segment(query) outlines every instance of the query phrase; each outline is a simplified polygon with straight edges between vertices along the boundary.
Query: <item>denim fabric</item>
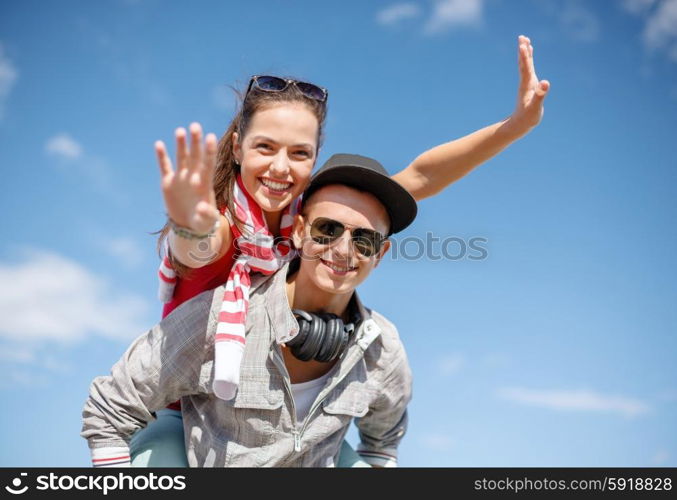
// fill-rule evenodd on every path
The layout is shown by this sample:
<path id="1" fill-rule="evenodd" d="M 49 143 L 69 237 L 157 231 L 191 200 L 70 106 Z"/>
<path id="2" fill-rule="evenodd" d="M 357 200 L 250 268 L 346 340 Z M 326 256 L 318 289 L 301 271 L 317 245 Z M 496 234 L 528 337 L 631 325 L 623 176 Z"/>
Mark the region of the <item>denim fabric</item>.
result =
<path id="1" fill-rule="evenodd" d="M 144 468 L 149 467 L 188 467 L 185 449 L 183 423 L 180 410 L 163 409 L 156 412 L 157 420 L 152 422 L 146 427 L 136 432 L 132 437 L 130 443 L 131 463 L 132 467 Z M 337 467 L 344 468 L 358 468 L 371 467 L 368 463 L 362 460 L 348 442 L 344 440 L 340 452 Z"/>
<path id="2" fill-rule="evenodd" d="M 157 419 L 135 433 L 130 440 L 131 467 L 188 467 L 188 463 L 185 450 L 183 421 L 179 410 L 163 409 L 156 412 Z"/>

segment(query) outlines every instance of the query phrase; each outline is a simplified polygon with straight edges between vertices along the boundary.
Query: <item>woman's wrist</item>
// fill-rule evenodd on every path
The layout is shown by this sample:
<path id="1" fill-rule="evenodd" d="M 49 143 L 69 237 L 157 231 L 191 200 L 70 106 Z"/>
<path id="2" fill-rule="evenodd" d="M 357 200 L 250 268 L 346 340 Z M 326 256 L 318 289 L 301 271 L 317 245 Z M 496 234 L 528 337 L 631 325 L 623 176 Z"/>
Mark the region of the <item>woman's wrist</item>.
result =
<path id="1" fill-rule="evenodd" d="M 216 218 L 213 226 L 208 232 L 204 233 L 200 233 L 195 231 L 190 228 L 177 224 L 172 218 L 168 216 L 168 223 L 172 231 L 175 235 L 185 239 L 192 240 L 203 240 L 213 235 L 220 226 L 220 216 Z"/>
<path id="2" fill-rule="evenodd" d="M 505 137 L 509 144 L 521 138 L 529 133 L 535 126 L 535 125 L 529 123 L 524 118 L 513 114 L 506 119 L 504 121 L 499 130 Z"/>
<path id="3" fill-rule="evenodd" d="M 167 238 L 170 250 L 173 257 L 181 264 L 189 268 L 199 268 L 211 263 L 219 256 L 223 242 L 223 236 L 222 234 L 225 223 L 227 228 L 227 222 L 222 220 L 223 215 L 219 214 L 218 221 L 211 235 L 201 239 L 181 237 L 174 229 L 169 231 Z M 197 236 L 203 236 L 201 233 Z"/>

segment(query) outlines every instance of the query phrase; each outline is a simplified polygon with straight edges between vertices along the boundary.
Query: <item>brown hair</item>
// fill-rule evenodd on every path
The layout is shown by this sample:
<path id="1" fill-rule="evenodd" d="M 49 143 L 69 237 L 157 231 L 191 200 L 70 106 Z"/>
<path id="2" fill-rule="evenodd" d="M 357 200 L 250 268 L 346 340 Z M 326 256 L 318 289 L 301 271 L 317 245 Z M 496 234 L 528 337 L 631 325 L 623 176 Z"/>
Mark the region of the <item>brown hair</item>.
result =
<path id="1" fill-rule="evenodd" d="M 231 214 L 235 214 L 233 201 L 230 195 L 237 176 L 240 170 L 240 166 L 234 156 L 233 149 L 233 133 L 237 132 L 240 142 L 247 133 L 252 120 L 256 113 L 282 103 L 303 103 L 314 114 L 318 121 L 317 150 L 321 146 L 323 138 L 323 128 L 327 110 L 326 103 L 311 99 L 302 94 L 295 85 L 291 84 L 285 90 L 273 92 L 263 91 L 253 86 L 248 93 L 239 91 L 233 87 L 239 102 L 238 109 L 232 121 L 219 141 L 217 148 L 216 168 L 213 181 L 217 207 L 221 211 L 227 209 Z M 191 268 L 182 264 L 170 255 L 171 262 L 174 269 L 179 277 L 186 277 Z M 162 249 L 163 241 L 167 236 L 171 228 L 168 223 L 159 231 L 158 252 Z M 234 217 L 235 223 L 240 227 L 241 221 Z"/>

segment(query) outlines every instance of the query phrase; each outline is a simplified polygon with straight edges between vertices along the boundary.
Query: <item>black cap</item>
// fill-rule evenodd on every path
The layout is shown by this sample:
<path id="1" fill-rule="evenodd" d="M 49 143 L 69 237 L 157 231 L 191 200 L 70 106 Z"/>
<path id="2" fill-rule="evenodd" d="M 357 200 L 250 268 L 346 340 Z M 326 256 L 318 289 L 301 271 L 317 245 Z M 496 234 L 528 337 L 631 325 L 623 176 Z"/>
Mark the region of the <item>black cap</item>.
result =
<path id="1" fill-rule="evenodd" d="M 417 205 L 414 197 L 398 183 L 392 179 L 383 166 L 375 160 L 367 157 L 351 154 L 335 154 L 328 159 L 312 177 L 310 183 L 303 196 L 306 201 L 311 195 L 321 187 L 333 184 L 339 184 L 349 186 L 361 191 L 368 192 L 378 198 L 388 212 L 390 219 L 390 234 L 396 233 L 402 230 L 412 223 L 417 213 Z"/>

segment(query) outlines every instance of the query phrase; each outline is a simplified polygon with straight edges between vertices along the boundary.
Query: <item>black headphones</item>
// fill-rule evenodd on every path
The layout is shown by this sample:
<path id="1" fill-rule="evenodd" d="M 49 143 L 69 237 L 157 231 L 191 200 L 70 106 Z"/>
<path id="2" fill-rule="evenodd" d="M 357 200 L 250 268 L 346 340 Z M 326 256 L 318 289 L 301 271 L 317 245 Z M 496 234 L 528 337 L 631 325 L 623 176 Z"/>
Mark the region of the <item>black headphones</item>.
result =
<path id="1" fill-rule="evenodd" d="M 340 357 L 345 350 L 352 334 L 355 329 L 355 322 L 344 324 L 339 316 L 329 313 L 311 313 L 295 308 L 292 312 L 295 316 L 299 325 L 299 332 L 292 340 L 286 343 L 295 357 L 300 360 L 305 361 L 313 360 L 321 362 L 330 362 Z M 359 312 L 357 317 L 359 321 Z"/>

